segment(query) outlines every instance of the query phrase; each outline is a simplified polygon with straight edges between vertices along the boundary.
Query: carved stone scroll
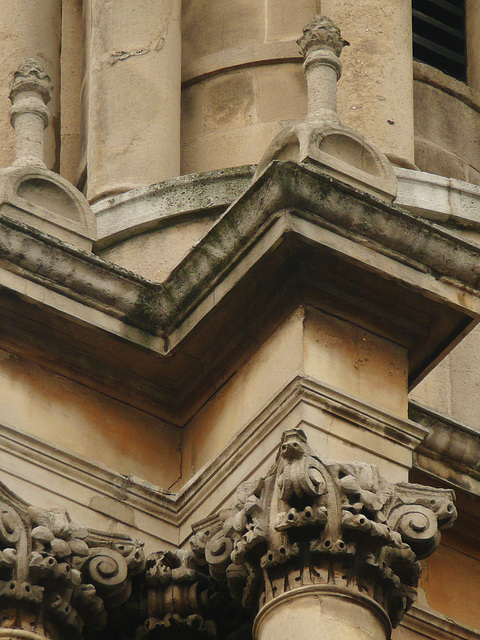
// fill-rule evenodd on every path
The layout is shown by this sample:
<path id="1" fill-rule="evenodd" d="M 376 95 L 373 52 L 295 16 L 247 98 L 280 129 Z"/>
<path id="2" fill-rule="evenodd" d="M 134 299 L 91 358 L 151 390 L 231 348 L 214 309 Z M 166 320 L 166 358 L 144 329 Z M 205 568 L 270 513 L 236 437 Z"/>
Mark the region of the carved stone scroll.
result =
<path id="1" fill-rule="evenodd" d="M 0 630 L 8 628 L 10 637 L 53 638 L 81 638 L 86 630 L 99 631 L 105 627 L 109 609 L 125 602 L 130 594 L 132 576 L 144 569 L 145 561 L 142 545 L 126 536 L 117 536 L 91 531 L 72 521 L 65 509 L 43 510 L 26 504 L 0 483 Z"/>
<path id="2" fill-rule="evenodd" d="M 318 455 L 309 446 L 302 430 L 291 430 L 284 433 L 275 464 L 265 478 L 240 486 L 234 505 L 223 519 L 223 526 L 203 540 L 204 557 L 213 578 L 227 580 L 232 596 L 246 609 L 256 613 L 261 607 L 288 592 L 313 585 L 329 585 L 360 596 L 367 596 L 378 604 L 387 615 L 392 625 L 396 626 L 415 599 L 420 570 L 419 559 L 430 555 L 438 545 L 440 537 L 439 529 L 452 525 L 456 516 L 453 491 L 405 483 L 391 484 L 382 477 L 375 466 L 358 462 L 344 464 Z M 193 543 L 199 557 L 202 546 L 198 533 Z"/>

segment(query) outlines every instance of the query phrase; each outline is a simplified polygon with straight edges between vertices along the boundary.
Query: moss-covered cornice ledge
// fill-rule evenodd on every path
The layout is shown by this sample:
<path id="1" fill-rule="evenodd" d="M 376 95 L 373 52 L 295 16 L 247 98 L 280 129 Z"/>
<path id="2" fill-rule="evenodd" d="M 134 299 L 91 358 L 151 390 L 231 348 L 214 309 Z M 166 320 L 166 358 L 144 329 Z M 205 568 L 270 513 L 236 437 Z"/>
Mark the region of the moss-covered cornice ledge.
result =
<path id="1" fill-rule="evenodd" d="M 7 218 L 0 216 L 0 286 L 20 295 L 23 300 L 87 328 L 101 329 L 113 339 L 166 356 L 174 356 L 192 341 L 212 341 L 212 331 L 220 332 L 226 349 L 247 316 L 273 305 L 274 296 L 296 296 L 308 290 L 308 303 L 323 304 L 327 295 L 343 305 L 345 314 L 351 316 L 361 309 L 377 329 L 402 341 L 410 350 L 411 380 L 418 379 L 456 338 L 474 325 L 480 312 L 480 247 L 439 226 L 293 162 L 273 162 L 256 182 L 229 208 L 163 283 L 155 283 Z"/>

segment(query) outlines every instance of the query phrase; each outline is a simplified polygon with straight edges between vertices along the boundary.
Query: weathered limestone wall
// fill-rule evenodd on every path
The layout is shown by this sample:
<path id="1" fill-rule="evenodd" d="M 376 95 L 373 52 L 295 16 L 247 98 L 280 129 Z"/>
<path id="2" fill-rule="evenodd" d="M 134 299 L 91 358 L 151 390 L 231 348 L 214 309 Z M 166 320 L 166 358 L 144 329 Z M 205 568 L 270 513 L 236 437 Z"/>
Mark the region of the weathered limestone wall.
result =
<path id="1" fill-rule="evenodd" d="M 83 60 L 84 52 L 82 14 L 83 0 L 62 0 L 62 38 L 61 61 L 61 125 L 60 134 L 61 138 L 60 155 L 60 174 L 76 186 L 80 176 L 80 145 L 81 111 L 80 105 L 83 74 Z"/>
<path id="2" fill-rule="evenodd" d="M 432 408 L 445 416 L 474 428 L 480 430 L 480 414 L 478 410 L 477 391 L 480 387 L 480 371 L 478 366 L 480 355 L 480 329 L 476 328 L 472 333 L 465 337 L 462 341 L 411 393 L 412 398 Z"/>
<path id="3" fill-rule="evenodd" d="M 10 102 L 8 98 L 10 84 L 13 72 L 28 58 L 34 58 L 38 60 L 52 80 L 55 90 L 49 106 L 52 119 L 45 138 L 45 161 L 48 168 L 58 170 L 60 154 L 60 59 L 61 37 L 61 5 L 60 0 L 2 0 L 0 12 L 0 39 L 2 54 L 0 58 L 0 137 L 2 141 L 0 149 L 0 167 L 9 166 L 13 161 L 14 136 L 9 120 Z"/>
<path id="4" fill-rule="evenodd" d="M 109 195 L 171 178 L 179 174 L 180 124 L 180 0 L 149 0 L 140 4 L 127 0 L 87 0 L 84 5 L 86 62 L 83 92 L 83 124 L 82 139 L 83 161 L 88 177 L 88 200 L 98 200 Z"/>
<path id="5" fill-rule="evenodd" d="M 320 9 L 319 0 L 298 0 L 293 8 L 291 0 L 269 0 L 265 3 L 254 0 L 189 0 L 183 2 L 182 79 L 184 86 L 182 94 L 182 174 L 258 162 L 271 141 L 286 122 L 304 118 L 306 111 L 306 92 L 300 57 L 295 40 L 301 33 L 303 27 Z"/>
<path id="6" fill-rule="evenodd" d="M 477 599 L 471 595 L 478 593 L 480 588 L 480 557 L 478 532 L 471 531 L 472 537 L 465 537 L 457 530 L 442 533 L 442 544 L 434 555 L 423 562 L 423 572 L 420 584 L 423 590 L 427 605 L 446 616 L 473 629 L 480 629 L 480 613 Z"/>
<path id="7" fill-rule="evenodd" d="M 342 53 L 343 77 L 338 86 L 339 94 L 339 116 L 345 124 L 357 130 L 374 143 L 397 165 L 410 167 L 414 161 L 412 53 L 411 2 L 390 0 L 379 3 L 375 0 L 363 0 L 360 7 L 351 0 L 321 0 L 321 11 L 340 26 L 343 36 L 352 44 Z"/>
<path id="8" fill-rule="evenodd" d="M 308 21 L 318 12 L 328 15 L 340 26 L 344 37 L 352 42 L 352 47 L 343 54 L 345 76 L 339 86 L 340 115 L 344 123 L 357 129 L 402 165 L 410 166 L 413 161 L 413 107 L 411 33 L 411 17 L 409 3 L 388 0 L 379 7 L 377 2 L 362 2 L 362 10 L 354 15 L 351 1 L 273 0 L 263 3 L 233 0 L 220 2 L 184 2 L 183 10 L 182 174 L 192 172 L 258 162 L 273 137 L 290 122 L 303 119 L 306 113 L 306 88 L 296 41 Z"/>
<path id="9" fill-rule="evenodd" d="M 126 475 L 135 475 L 166 488 L 175 481 L 179 474 L 180 454 L 178 450 L 179 433 L 176 428 L 129 405 L 127 397 L 123 403 L 110 397 L 6 352 L 1 352 L 0 369 L 0 423 L 24 431 L 107 467 Z"/>
<path id="10" fill-rule="evenodd" d="M 466 17 L 467 39 L 467 51 L 468 63 L 467 70 L 469 86 L 476 91 L 480 91 L 480 5 L 477 0 L 466 0 Z"/>
<path id="11" fill-rule="evenodd" d="M 286 386 L 299 375 L 310 377 L 401 417 L 406 416 L 406 383 L 407 377 L 406 352 L 401 347 L 371 332 L 318 310 L 299 308 L 269 337 L 259 334 L 252 337 L 250 348 L 242 364 L 236 366 L 233 375 L 187 423 L 183 440 L 183 483 L 217 455 L 237 433 L 247 425 L 271 402 L 280 405 L 279 395 Z M 362 458 L 374 464 L 385 464 L 385 472 L 394 477 L 400 473 L 395 465 L 385 460 L 379 462 L 377 453 L 368 450 L 369 444 L 365 438 Z M 335 420 L 325 415 L 316 415 L 315 420 L 333 432 L 346 434 L 348 429 L 343 420 Z M 330 438 L 328 455 L 342 459 L 349 455 L 335 438 Z M 396 445 L 388 441 L 386 458 L 391 457 Z M 281 429 L 299 425 L 287 423 Z M 359 430 L 355 437 L 362 439 Z"/>

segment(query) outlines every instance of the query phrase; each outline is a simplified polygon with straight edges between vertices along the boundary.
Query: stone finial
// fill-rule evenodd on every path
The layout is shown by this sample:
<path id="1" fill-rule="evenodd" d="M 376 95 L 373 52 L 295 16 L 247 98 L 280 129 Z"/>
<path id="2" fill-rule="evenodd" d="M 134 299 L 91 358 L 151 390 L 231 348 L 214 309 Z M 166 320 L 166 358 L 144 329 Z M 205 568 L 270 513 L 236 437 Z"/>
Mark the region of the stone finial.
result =
<path id="1" fill-rule="evenodd" d="M 421 568 L 418 560 L 431 554 L 439 544 L 440 528 L 451 526 L 456 518 L 453 491 L 406 483 L 391 484 L 381 476 L 376 467 L 365 463 L 343 463 L 322 457 L 310 448 L 302 430 L 294 429 L 284 432 L 275 464 L 266 477 L 240 486 L 234 506 L 223 518 L 223 525 L 203 540 L 204 558 L 213 576 L 227 580 L 232 594 L 247 609 L 254 613 L 284 594 L 316 585 L 331 586 L 355 597 L 369 596 L 392 626 L 396 626 L 415 599 Z M 194 543 L 197 555 L 201 546 L 198 535 Z"/>
<path id="2" fill-rule="evenodd" d="M 9 96 L 13 106 L 10 111 L 10 121 L 15 130 L 16 136 L 15 166 L 44 166 L 43 133 L 50 121 L 50 113 L 47 105 L 51 98 L 53 90 L 50 78 L 39 63 L 35 60 L 29 59 L 19 66 L 18 70 L 14 74 Z"/>
<path id="3" fill-rule="evenodd" d="M 12 102 L 19 92 L 28 91 L 35 93 L 41 96 L 46 105 L 51 99 L 53 91 L 53 86 L 50 78 L 41 65 L 35 59 L 28 59 L 21 65 L 13 75 L 13 79 L 11 84 L 9 97 Z"/>
<path id="4" fill-rule="evenodd" d="M 326 16 L 317 16 L 304 28 L 303 33 L 297 42 L 305 59 L 303 67 L 307 85 L 308 106 L 305 121 L 283 129 L 273 140 L 260 162 L 254 179 L 261 175 L 271 161 L 277 160 L 298 162 L 323 171 L 355 187 L 391 201 L 396 195 L 397 181 L 390 163 L 385 155 L 358 132 L 342 124 L 337 111 L 337 83 L 341 76 L 342 66 L 339 58 L 344 47 L 350 44 L 342 38 L 339 28 Z"/>
<path id="5" fill-rule="evenodd" d="M 305 59 L 310 52 L 320 49 L 328 49 L 334 52 L 338 58 L 340 56 L 344 46 L 349 46 L 349 43 L 341 37 L 340 30 L 331 19 L 325 16 L 318 15 L 307 24 L 304 29 L 301 37 L 297 41 L 297 42 Z"/>

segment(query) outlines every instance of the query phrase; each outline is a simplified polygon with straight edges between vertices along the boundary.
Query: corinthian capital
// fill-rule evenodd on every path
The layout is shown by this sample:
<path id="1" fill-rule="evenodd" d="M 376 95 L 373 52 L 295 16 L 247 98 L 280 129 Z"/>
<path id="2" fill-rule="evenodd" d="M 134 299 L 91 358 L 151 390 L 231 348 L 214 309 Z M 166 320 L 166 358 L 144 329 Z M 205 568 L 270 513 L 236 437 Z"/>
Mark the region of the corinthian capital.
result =
<path id="1" fill-rule="evenodd" d="M 59 638 L 63 637 L 82 638 L 84 630 L 99 631 L 105 626 L 109 609 L 125 602 L 131 593 L 131 577 L 144 569 L 145 561 L 142 546 L 127 536 L 105 534 L 91 531 L 72 521 L 65 509 L 43 510 L 26 504 L 0 484 L 0 596 L 2 603 L 0 631 L 7 627 L 9 637 Z"/>
<path id="2" fill-rule="evenodd" d="M 291 430 L 284 433 L 275 463 L 266 477 L 241 486 L 233 506 L 223 518 L 223 523 L 204 543 L 204 557 L 214 575 L 228 581 L 232 595 L 242 602 L 243 606 L 253 612 L 287 592 L 311 585 L 330 585 L 369 597 L 378 603 L 390 620 L 395 627 L 415 599 L 420 570 L 419 559 L 430 555 L 439 543 L 439 529 L 453 524 L 456 514 L 452 490 L 437 489 L 406 483 L 391 484 L 380 475 L 376 467 L 361 462 L 341 463 L 321 456 L 310 448 L 302 430 Z"/>

